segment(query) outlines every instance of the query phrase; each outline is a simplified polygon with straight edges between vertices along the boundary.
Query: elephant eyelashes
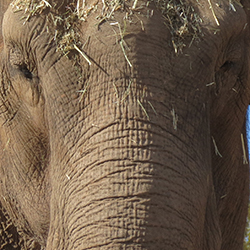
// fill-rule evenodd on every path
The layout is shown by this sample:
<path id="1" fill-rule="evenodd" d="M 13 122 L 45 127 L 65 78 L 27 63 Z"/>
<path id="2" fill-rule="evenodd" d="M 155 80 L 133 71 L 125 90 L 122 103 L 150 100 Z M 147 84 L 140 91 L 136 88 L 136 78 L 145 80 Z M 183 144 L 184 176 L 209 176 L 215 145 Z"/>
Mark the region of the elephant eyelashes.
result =
<path id="1" fill-rule="evenodd" d="M 25 77 L 26 78 L 30 80 L 32 80 L 33 76 L 32 72 L 28 69 L 27 65 L 23 64 L 24 65 L 19 65 L 19 69 Z"/>

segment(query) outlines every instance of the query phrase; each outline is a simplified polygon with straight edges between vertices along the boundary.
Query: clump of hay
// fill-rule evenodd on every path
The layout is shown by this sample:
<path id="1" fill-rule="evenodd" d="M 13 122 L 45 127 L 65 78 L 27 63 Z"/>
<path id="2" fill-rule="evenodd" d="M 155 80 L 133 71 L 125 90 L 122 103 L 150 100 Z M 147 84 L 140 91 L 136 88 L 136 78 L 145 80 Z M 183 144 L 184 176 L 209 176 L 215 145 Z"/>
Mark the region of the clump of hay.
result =
<path id="1" fill-rule="evenodd" d="M 202 35 L 201 26 L 202 20 L 195 10 L 193 6 L 188 1 L 176 0 L 167 0 L 169 1 L 161 0 L 154 0 L 158 9 L 160 10 L 165 20 L 165 23 L 169 29 L 171 33 L 172 37 L 172 42 L 176 53 L 182 50 L 186 45 L 183 40 L 187 37 L 192 37 L 189 47 L 195 39 L 199 39 L 199 36 Z"/>
<path id="2" fill-rule="evenodd" d="M 74 50 L 80 51 L 79 47 L 81 47 L 80 36 L 77 27 L 80 21 L 84 21 L 88 15 L 94 7 L 88 8 L 84 8 L 83 4 L 84 2 L 80 5 L 80 0 L 74 1 L 66 7 L 64 12 L 59 11 L 54 1 L 40 0 L 14 0 L 11 5 L 15 11 L 24 11 L 24 23 L 26 22 L 33 16 L 40 14 L 49 9 L 48 14 L 46 14 L 47 22 L 49 24 L 51 24 L 47 26 L 47 31 L 50 32 L 53 38 L 57 45 L 57 50 L 67 54 L 71 51 Z"/>
<path id="3" fill-rule="evenodd" d="M 26 16 L 24 17 L 26 22 L 30 17 L 35 15 L 37 14 L 41 14 L 44 10 L 48 8 L 52 8 L 51 4 L 48 1 L 44 0 L 40 1 L 32 0 L 13 0 L 11 4 L 11 5 L 15 11 L 16 12 L 22 10 L 24 11 Z"/>

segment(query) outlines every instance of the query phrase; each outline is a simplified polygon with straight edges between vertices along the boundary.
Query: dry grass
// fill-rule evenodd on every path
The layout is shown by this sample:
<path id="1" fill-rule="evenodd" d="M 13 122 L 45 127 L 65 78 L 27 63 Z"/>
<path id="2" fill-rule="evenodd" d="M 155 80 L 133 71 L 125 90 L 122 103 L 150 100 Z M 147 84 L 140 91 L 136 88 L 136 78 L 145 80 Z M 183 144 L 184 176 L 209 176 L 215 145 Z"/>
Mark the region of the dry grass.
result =
<path id="1" fill-rule="evenodd" d="M 176 131 L 177 130 L 178 116 L 176 113 L 174 107 L 171 111 L 171 113 L 173 120 L 173 127 Z"/>
<path id="2" fill-rule="evenodd" d="M 165 23 L 169 29 L 172 35 L 172 42 L 176 53 L 180 52 L 186 46 L 185 41 L 185 37 L 192 37 L 189 47 L 195 39 L 199 39 L 199 36 L 202 34 L 201 27 L 202 20 L 196 12 L 193 6 L 190 1 L 180 0 L 171 0 L 167 1 L 163 0 L 155 0 L 156 5 L 163 15 L 165 19 Z"/>
<path id="3" fill-rule="evenodd" d="M 137 101 L 139 105 L 143 111 L 147 118 L 147 120 L 150 120 L 149 116 L 146 110 L 143 105 L 139 99 L 137 99 Z"/>
<path id="4" fill-rule="evenodd" d="M 26 15 L 25 17 L 26 21 L 29 20 L 30 17 L 41 13 L 47 8 L 52 8 L 51 4 L 48 1 L 44 0 L 39 1 L 33 0 L 13 0 L 11 4 L 15 11 L 24 10 L 24 11 Z"/>
<path id="5" fill-rule="evenodd" d="M 85 9 L 85 1 L 72 1 L 72 4 L 68 5 L 65 9 L 64 13 L 58 11 L 56 5 L 54 1 L 42 0 L 14 0 L 11 4 L 15 12 L 16 11 L 24 10 L 24 23 L 28 21 L 31 17 L 35 15 L 40 14 L 48 9 L 52 10 L 46 15 L 48 25 L 47 30 L 52 36 L 57 45 L 57 50 L 62 52 L 67 55 L 70 51 L 75 50 L 87 60 L 90 65 L 91 63 L 83 51 L 79 50 L 82 46 L 80 39 L 80 34 L 77 29 L 78 22 L 84 21 L 89 14 L 95 7 L 95 5 Z"/>
<path id="6" fill-rule="evenodd" d="M 102 0 L 103 4 L 102 14 L 100 17 L 100 22 L 112 18 L 115 11 L 119 10 L 125 12 L 125 18 L 127 18 L 134 14 L 135 11 L 138 15 L 138 11 L 149 6 L 153 2 L 163 15 L 165 21 L 164 22 L 169 29 L 171 33 L 172 37 L 172 43 L 176 53 L 180 52 L 186 45 L 184 41 L 187 36 L 192 38 L 189 47 L 195 39 L 199 39 L 199 36 L 202 35 L 201 26 L 202 20 L 196 12 L 194 8 L 189 0 L 149 0 L 143 3 L 138 3 L 138 0 L 113 0 L 109 1 Z M 147 17 L 149 18 L 153 15 L 153 11 L 149 11 Z"/>
<path id="7" fill-rule="evenodd" d="M 241 134 L 241 141 L 242 145 L 243 157 L 243 164 L 248 164 L 248 159 L 247 154 L 246 151 L 247 153 L 245 145 L 244 138 L 243 134 Z"/>
<path id="8" fill-rule="evenodd" d="M 192 36 L 192 41 L 197 38 L 201 32 L 200 23 L 202 22 L 201 18 L 197 15 L 194 8 L 190 5 L 189 1 L 179 0 L 150 0 L 139 5 L 138 0 L 98 0 L 102 5 L 102 9 L 97 18 L 99 24 L 107 20 L 111 19 L 116 11 L 124 12 L 125 18 L 133 14 L 135 10 L 138 15 L 138 10 L 139 10 L 148 6 L 153 2 L 163 14 L 167 26 L 170 30 L 172 35 L 172 42 L 176 53 L 182 50 L 186 45 L 184 42 L 186 36 Z M 84 0 L 72 0 L 72 3 L 68 5 L 64 13 L 60 13 L 56 12 L 56 6 L 54 0 L 13 0 L 12 5 L 15 11 L 24 10 L 25 14 L 25 22 L 33 16 L 41 13 L 48 8 L 54 10 L 47 15 L 48 20 L 53 23 L 56 31 L 53 35 L 54 39 L 57 43 L 58 50 L 62 51 L 66 54 L 72 50 L 76 50 L 76 48 L 81 48 L 81 44 L 79 44 L 80 38 L 76 29 L 77 24 L 80 21 L 85 21 L 91 12 L 93 12 L 97 9 L 98 1 L 89 7 Z M 58 29 L 58 27 L 63 27 L 63 29 Z"/>
<path id="9" fill-rule="evenodd" d="M 215 151 L 215 154 L 221 157 L 222 159 L 222 156 L 218 149 L 216 142 L 213 136 L 212 139 Z"/>
<path id="10" fill-rule="evenodd" d="M 66 54 L 70 51 L 73 50 L 81 49 L 80 38 L 77 31 L 77 24 L 81 21 L 85 21 L 91 13 L 95 11 L 98 7 L 102 6 L 96 18 L 98 23 L 99 24 L 113 18 L 115 12 L 118 11 L 123 12 L 125 20 L 136 12 L 137 19 L 141 9 L 149 7 L 153 2 L 163 15 L 165 24 L 170 30 L 172 37 L 172 42 L 175 52 L 177 53 L 181 52 L 183 48 L 192 44 L 194 40 L 198 40 L 202 34 L 201 26 L 202 20 L 195 10 L 194 4 L 192 5 L 191 0 L 149 0 L 144 2 L 140 2 L 137 0 L 97 0 L 90 6 L 86 0 L 72 0 L 72 3 L 67 5 L 65 9 L 65 13 L 58 13 L 56 10 L 56 5 L 54 0 L 13 0 L 12 3 L 13 8 L 17 11 L 24 10 L 25 14 L 25 22 L 33 16 L 41 13 L 48 8 L 52 10 L 46 17 L 54 24 L 54 29 L 55 31 L 53 36 L 58 46 L 58 50 Z M 228 0 L 229 7 L 234 11 L 236 11 L 235 5 L 240 5 L 240 0 Z M 207 0 L 216 23 L 219 27 L 219 23 L 211 0 Z M 196 0 L 195 5 L 202 4 L 200 0 Z M 149 11 L 148 18 L 154 13 Z M 121 47 L 124 52 L 123 42 L 121 42 Z M 188 37 L 192 39 L 185 39 Z"/>

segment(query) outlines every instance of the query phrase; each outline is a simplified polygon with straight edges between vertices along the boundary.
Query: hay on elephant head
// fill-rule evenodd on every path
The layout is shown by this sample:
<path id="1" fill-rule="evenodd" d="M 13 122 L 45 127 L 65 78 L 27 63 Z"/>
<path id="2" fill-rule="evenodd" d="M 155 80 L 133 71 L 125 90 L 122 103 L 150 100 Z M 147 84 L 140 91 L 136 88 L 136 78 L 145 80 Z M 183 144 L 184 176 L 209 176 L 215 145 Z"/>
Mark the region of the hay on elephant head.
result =
<path id="1" fill-rule="evenodd" d="M 167 1 L 161 0 L 154 0 L 158 9 L 160 10 L 165 20 L 165 23 L 169 29 L 172 35 L 172 42 L 176 53 L 182 50 L 186 45 L 183 40 L 187 37 L 192 37 L 190 44 L 202 34 L 201 27 L 202 20 L 196 12 L 194 8 L 189 1 L 181 0 L 171 0 Z"/>
<path id="2" fill-rule="evenodd" d="M 26 14 L 27 12 L 28 14 L 27 18 L 34 15 L 38 13 L 42 13 L 42 11 L 49 7 L 53 7 L 52 6 L 48 1 L 44 0 L 39 1 L 33 0 L 13 0 L 11 4 L 11 6 L 15 8 L 17 10 L 24 10 Z"/>
<path id="3" fill-rule="evenodd" d="M 48 17 L 54 24 L 56 32 L 54 35 L 55 40 L 57 43 L 58 50 L 62 51 L 66 53 L 71 50 L 74 50 L 81 47 L 80 38 L 76 29 L 77 24 L 80 21 L 85 21 L 91 13 L 95 12 L 99 6 L 99 2 L 102 6 L 102 10 L 98 12 L 97 21 L 99 24 L 114 17 L 114 13 L 118 11 L 124 12 L 124 19 L 128 18 L 136 12 L 137 16 L 141 14 L 138 10 L 146 8 L 152 3 L 154 3 L 164 17 L 164 22 L 171 32 L 173 46 L 176 53 L 182 50 L 186 45 L 186 38 L 189 37 L 189 47 L 193 42 L 194 40 L 198 40 L 202 34 L 201 24 L 202 20 L 195 10 L 195 5 L 200 5 L 202 4 L 200 0 L 172 0 L 147 0 L 143 2 L 138 0 L 96 0 L 94 3 L 90 4 L 85 0 L 67 0 L 68 3 L 64 13 L 60 13 L 56 12 L 56 3 L 60 5 L 67 1 L 65 0 L 13 0 L 11 5 L 17 10 L 24 10 L 26 16 L 26 20 L 35 15 L 41 13 L 48 8 L 54 11 L 48 13 Z M 235 10 L 234 3 L 240 5 L 240 0 L 228 0 L 229 8 Z M 211 4 L 210 7 L 217 25 L 219 24 Z M 57 26 L 64 27 L 64 30 L 60 29 L 57 29 Z M 211 0 L 203 0 L 209 3 L 211 3 Z"/>
<path id="4" fill-rule="evenodd" d="M 139 15 L 137 10 L 148 7 L 151 2 L 155 4 L 162 14 L 164 18 L 164 22 L 171 32 L 173 45 L 176 53 L 186 46 L 184 40 L 187 36 L 192 37 L 191 42 L 195 39 L 198 38 L 201 31 L 200 25 L 202 21 L 198 14 L 195 11 L 189 0 L 150 0 L 138 3 L 138 0 L 99 0 L 102 5 L 102 11 L 98 13 L 97 22 L 101 23 L 102 22 L 111 19 L 116 11 L 125 12 L 125 18 L 131 16 L 136 11 L 137 15 Z M 59 51 L 62 51 L 67 54 L 67 52 L 81 47 L 79 34 L 76 30 L 77 23 L 80 21 L 85 21 L 89 15 L 97 9 L 98 5 L 98 0 L 89 6 L 85 0 L 72 0 L 65 10 L 66 13 L 56 12 L 56 1 L 50 0 L 13 0 L 12 5 L 15 10 L 23 10 L 25 13 L 25 19 L 26 21 L 36 14 L 40 14 L 47 9 L 54 10 L 47 15 L 47 18 L 55 25 L 55 32 L 53 35 L 54 39 L 57 43 L 57 47 Z M 64 27 L 64 29 L 57 29 L 57 26 Z"/>
<path id="5" fill-rule="evenodd" d="M 23 18 L 25 23 L 32 17 L 38 14 L 40 14 L 49 9 L 50 10 L 46 16 L 49 25 L 46 30 L 49 31 L 57 45 L 57 50 L 62 52 L 65 54 L 73 50 L 77 50 L 79 52 L 81 46 L 80 37 L 79 33 L 76 28 L 79 21 L 85 21 L 86 16 L 88 15 L 91 10 L 89 9 L 85 9 L 80 11 L 80 0 L 74 1 L 67 7 L 64 12 L 58 11 L 58 7 L 54 1 L 42 0 L 13 0 L 11 4 L 15 12 L 16 11 L 24 10 L 24 16 Z M 60 4 L 63 2 L 62 0 Z"/>

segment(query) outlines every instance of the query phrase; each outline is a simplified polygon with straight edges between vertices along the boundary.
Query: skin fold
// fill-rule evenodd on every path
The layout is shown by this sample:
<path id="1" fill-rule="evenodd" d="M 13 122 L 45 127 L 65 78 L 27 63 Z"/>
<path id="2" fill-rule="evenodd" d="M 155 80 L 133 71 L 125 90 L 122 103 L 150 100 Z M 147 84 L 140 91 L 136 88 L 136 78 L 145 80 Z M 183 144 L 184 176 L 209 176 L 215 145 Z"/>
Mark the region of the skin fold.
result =
<path id="1" fill-rule="evenodd" d="M 102 1 L 89 1 L 85 7 L 96 6 L 88 14 L 85 21 L 73 20 L 75 35 L 75 46 L 66 56 L 60 49 L 56 34 L 65 35 L 65 22 L 54 28 L 50 14 L 65 18 L 76 1 L 51 1 L 52 5 L 24 20 L 26 14 L 23 10 L 16 11 L 12 1 L 0 0 L 0 111 L 0 249 L 37 249 L 56 250 L 111 249 L 221 250 L 242 250 L 248 206 L 248 160 L 245 130 L 245 117 L 250 98 L 249 60 L 250 30 L 250 4 L 248 0 L 222 1 L 192 0 L 186 1 L 201 19 L 200 31 L 196 40 L 192 35 L 184 34 L 181 42 L 186 45 L 178 52 L 169 22 L 154 1 L 147 3 L 138 0 L 137 6 L 144 6 L 125 19 L 125 10 L 117 9 L 109 19 L 98 19 L 104 9 Z"/>

